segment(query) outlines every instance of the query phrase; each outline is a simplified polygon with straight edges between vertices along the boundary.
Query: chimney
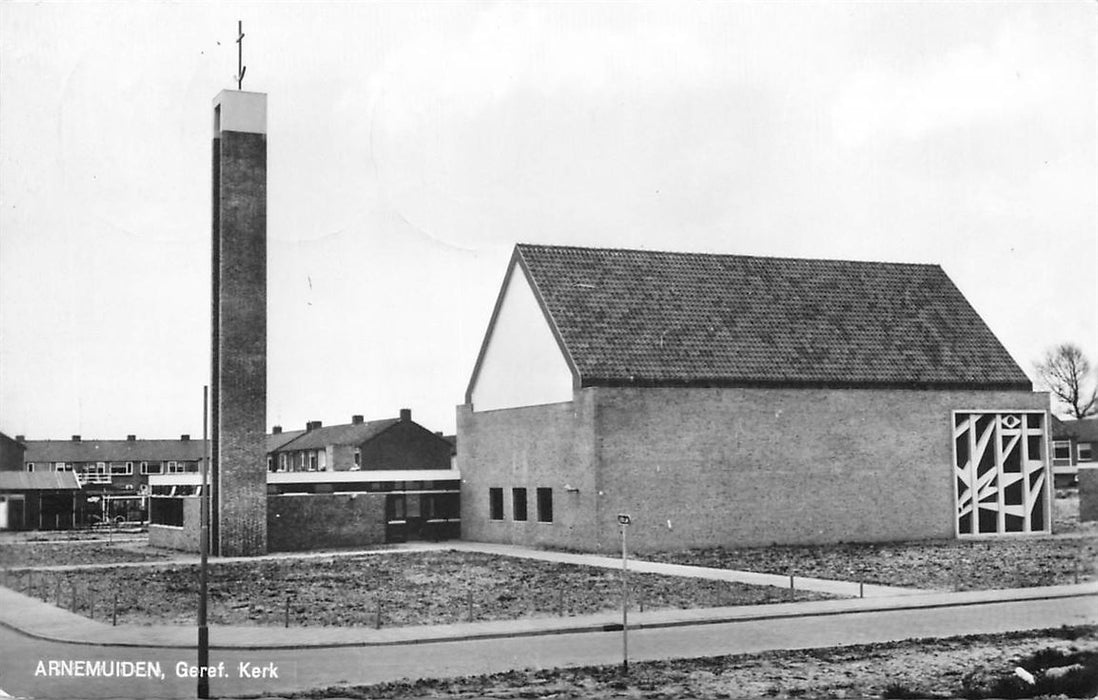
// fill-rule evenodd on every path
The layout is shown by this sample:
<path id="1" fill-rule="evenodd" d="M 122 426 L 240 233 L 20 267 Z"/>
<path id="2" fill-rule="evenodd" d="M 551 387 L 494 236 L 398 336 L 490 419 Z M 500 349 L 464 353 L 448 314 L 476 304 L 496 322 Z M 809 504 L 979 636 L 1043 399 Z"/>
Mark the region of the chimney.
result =
<path id="1" fill-rule="evenodd" d="M 311 431 L 315 429 L 318 429 L 322 427 L 322 421 L 317 420 L 315 421 L 308 421 L 306 424 L 306 431 Z"/>
<path id="2" fill-rule="evenodd" d="M 401 408 L 399 414 L 401 422 L 411 422 L 411 409 L 405 408 Z"/>
<path id="3" fill-rule="evenodd" d="M 72 435 L 72 442 L 81 442 L 81 436 L 79 435 Z"/>
<path id="4" fill-rule="evenodd" d="M 180 440 L 185 442 L 190 440 L 190 435 L 188 434 L 183 434 L 180 436 Z"/>
<path id="5" fill-rule="evenodd" d="M 15 437 L 16 441 L 21 442 L 25 442 L 25 435 L 16 435 Z"/>
<path id="6" fill-rule="evenodd" d="M 352 416 L 352 425 L 359 425 L 364 423 L 364 419 L 363 415 L 356 415 L 358 414 Z"/>
<path id="7" fill-rule="evenodd" d="M 282 433 L 282 426 L 278 425 L 276 425 L 272 427 L 272 434 L 277 435 Z"/>
<path id="8" fill-rule="evenodd" d="M 136 440 L 136 435 L 130 434 L 131 435 L 127 435 L 127 442 L 135 442 Z"/>

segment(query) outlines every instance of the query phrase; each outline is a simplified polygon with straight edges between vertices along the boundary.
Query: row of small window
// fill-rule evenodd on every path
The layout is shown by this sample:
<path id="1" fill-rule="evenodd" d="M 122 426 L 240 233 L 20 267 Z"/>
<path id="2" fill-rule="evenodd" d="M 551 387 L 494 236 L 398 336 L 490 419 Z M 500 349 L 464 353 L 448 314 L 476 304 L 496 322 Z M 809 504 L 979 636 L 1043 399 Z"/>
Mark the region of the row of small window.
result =
<path id="1" fill-rule="evenodd" d="M 137 464 L 142 475 L 158 474 L 189 473 L 198 471 L 198 464 L 194 462 L 178 461 L 156 462 L 143 461 L 139 462 L 128 461 L 126 462 L 102 462 L 82 464 L 78 463 L 56 462 L 39 463 L 31 462 L 26 463 L 26 472 L 41 471 L 70 472 L 75 470 L 81 473 L 117 476 L 128 476 L 132 475 Z"/>
<path id="2" fill-rule="evenodd" d="M 307 451 L 296 452 L 296 456 L 289 453 L 279 453 L 277 472 L 296 471 L 327 471 L 327 454 L 325 450 Z M 359 448 L 355 448 L 353 454 L 353 467 L 361 467 L 361 452 Z M 268 471 L 276 471 L 274 456 L 268 454 L 267 461 Z"/>
<path id="3" fill-rule="evenodd" d="M 537 487 L 536 492 L 536 516 L 538 522 L 549 523 L 553 522 L 553 489 L 546 487 Z M 511 488 L 512 517 L 513 521 L 528 521 L 527 489 L 522 487 Z M 489 492 L 489 519 L 494 520 L 504 520 L 504 489 L 499 487 L 490 487 Z"/>
<path id="4" fill-rule="evenodd" d="M 1071 460 L 1071 446 L 1070 442 L 1064 441 L 1058 441 L 1053 443 L 1053 459 L 1058 460 Z M 1088 462 L 1093 461 L 1093 443 L 1078 443 L 1076 446 L 1076 462 Z"/>

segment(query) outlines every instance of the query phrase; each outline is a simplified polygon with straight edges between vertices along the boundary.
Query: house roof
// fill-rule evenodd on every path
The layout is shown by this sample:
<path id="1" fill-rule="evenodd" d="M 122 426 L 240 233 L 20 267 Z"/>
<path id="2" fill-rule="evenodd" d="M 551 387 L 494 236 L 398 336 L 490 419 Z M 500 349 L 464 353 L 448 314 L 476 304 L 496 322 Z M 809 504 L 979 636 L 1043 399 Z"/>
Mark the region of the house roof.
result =
<path id="1" fill-rule="evenodd" d="M 1074 437 L 1077 442 L 1098 442 L 1098 418 L 1083 418 L 1085 419 L 1069 420 L 1060 421 L 1062 425 L 1062 433 L 1053 432 L 1055 437 L 1060 435 Z"/>
<path id="2" fill-rule="evenodd" d="M 0 471 L 0 490 L 17 491 L 44 490 L 77 490 L 81 488 L 73 472 L 30 472 Z"/>
<path id="3" fill-rule="evenodd" d="M 762 385 L 878 386 L 1031 389 L 1032 383 L 953 283 L 938 265 L 801 259 L 567 247 L 518 244 L 512 262 L 526 274 L 579 386 Z"/>
<path id="4" fill-rule="evenodd" d="M 289 442 L 304 434 L 306 431 L 302 430 L 286 431 L 284 430 L 279 433 L 269 433 L 266 437 L 266 451 L 269 453 L 277 450 Z"/>
<path id="5" fill-rule="evenodd" d="M 27 440 L 24 461 L 37 462 L 152 461 L 193 461 L 203 458 L 203 440 L 175 440 L 141 439 L 137 440 Z"/>
<path id="6" fill-rule="evenodd" d="M 6 440 L 11 442 L 23 448 L 27 447 L 23 442 L 12 437 L 7 435 L 0 430 L 0 440 Z"/>
<path id="7" fill-rule="evenodd" d="M 330 445 L 359 445 L 375 437 L 385 430 L 399 422 L 400 418 L 393 418 L 315 428 L 301 433 L 298 437 L 280 446 L 278 450 L 299 450 L 322 449 Z"/>

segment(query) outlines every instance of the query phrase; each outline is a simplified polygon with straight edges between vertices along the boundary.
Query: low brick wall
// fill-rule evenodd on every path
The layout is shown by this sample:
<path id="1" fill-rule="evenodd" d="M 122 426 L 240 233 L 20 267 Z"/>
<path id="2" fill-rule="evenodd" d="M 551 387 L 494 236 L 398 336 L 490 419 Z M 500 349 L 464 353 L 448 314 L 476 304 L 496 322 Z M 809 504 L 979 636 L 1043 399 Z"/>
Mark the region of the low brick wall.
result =
<path id="1" fill-rule="evenodd" d="M 183 526 L 179 527 L 153 524 L 149 525 L 149 546 L 193 552 L 199 552 L 200 548 L 201 516 L 201 499 L 197 497 L 184 497 L 179 499 L 183 502 Z"/>
<path id="2" fill-rule="evenodd" d="M 1078 470 L 1079 510 L 1079 518 L 1081 522 L 1098 521 L 1098 466 L 1080 466 Z"/>
<path id="3" fill-rule="evenodd" d="M 384 543 L 386 529 L 385 494 L 360 494 L 311 494 L 269 495 L 267 517 L 268 544 L 270 551 L 295 551 L 336 547 L 365 546 Z"/>

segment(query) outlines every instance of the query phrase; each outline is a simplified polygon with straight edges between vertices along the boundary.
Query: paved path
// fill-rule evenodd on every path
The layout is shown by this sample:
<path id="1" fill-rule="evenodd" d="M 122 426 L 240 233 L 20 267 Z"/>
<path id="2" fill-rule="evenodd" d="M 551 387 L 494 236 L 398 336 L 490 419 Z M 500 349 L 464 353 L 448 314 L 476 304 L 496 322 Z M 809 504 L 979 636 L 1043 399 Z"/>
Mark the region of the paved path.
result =
<path id="1" fill-rule="evenodd" d="M 397 554 L 413 552 L 449 550 L 480 553 L 618 570 L 623 565 L 620 558 L 594 554 L 575 553 L 536 549 L 512 545 L 451 541 L 438 543 L 417 542 L 372 549 L 277 553 L 255 557 L 227 557 L 211 559 L 213 563 L 230 563 L 293 559 L 316 559 L 381 554 Z M 791 581 L 788 575 L 773 574 L 662 563 L 630 559 L 629 570 L 639 572 L 789 588 Z M 923 590 L 799 576 L 793 576 L 792 588 L 850 597 L 871 597 L 922 594 Z M 171 565 L 192 565 L 198 562 L 197 555 L 179 554 L 170 558 L 136 562 L 25 567 L 12 567 L 20 570 L 53 571 L 81 569 L 161 567 Z"/>
<path id="2" fill-rule="evenodd" d="M 629 629 L 630 659 L 635 661 L 761 652 L 769 650 L 826 647 L 978 633 L 996 633 L 1039 628 L 1098 623 L 1097 591 L 1091 590 L 1064 597 L 1008 602 L 975 602 L 931 608 L 910 606 L 921 598 L 910 596 L 893 599 L 907 604 L 891 609 L 750 619 L 679 626 Z M 218 696 L 257 695 L 345 684 L 368 684 L 407 678 L 440 678 L 520 669 L 620 663 L 622 650 L 621 632 L 571 632 L 519 637 L 469 639 L 380 646 L 261 650 L 229 649 L 211 651 L 211 664 L 223 664 L 228 677 L 211 680 L 211 691 Z M 177 664 L 194 664 L 194 649 L 71 645 L 28 638 L 0 627 L 0 688 L 13 695 L 28 697 L 193 697 L 195 680 L 176 676 Z M 51 677 L 35 676 L 38 662 L 78 660 L 157 663 L 164 678 L 92 678 L 64 675 Z M 278 678 L 247 678 L 240 675 L 241 662 L 260 668 L 270 665 L 277 669 Z M 863 604 L 886 599 L 864 599 Z M 221 631 L 212 632 L 215 642 Z"/>
<path id="3" fill-rule="evenodd" d="M 630 571 L 715 580 L 789 588 L 791 581 L 788 575 L 772 574 L 653 562 L 630 558 L 628 565 Z M 467 551 L 621 570 L 622 565 L 621 558 L 590 554 L 534 549 L 519 546 L 470 542 L 446 542 L 448 549 L 459 551 Z M 798 576 L 793 576 L 793 588 L 852 597 L 871 597 L 922 594 L 928 592 L 923 590 Z"/>

